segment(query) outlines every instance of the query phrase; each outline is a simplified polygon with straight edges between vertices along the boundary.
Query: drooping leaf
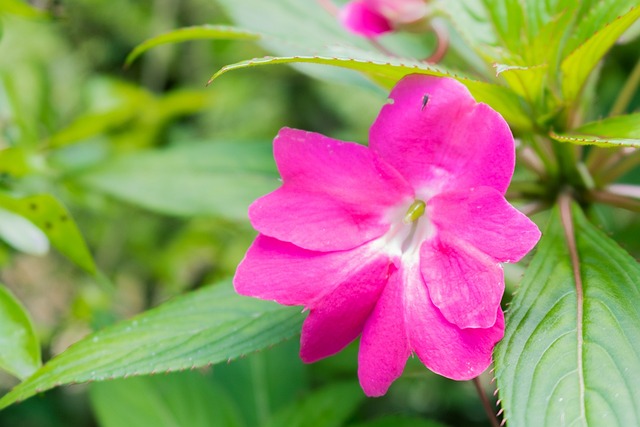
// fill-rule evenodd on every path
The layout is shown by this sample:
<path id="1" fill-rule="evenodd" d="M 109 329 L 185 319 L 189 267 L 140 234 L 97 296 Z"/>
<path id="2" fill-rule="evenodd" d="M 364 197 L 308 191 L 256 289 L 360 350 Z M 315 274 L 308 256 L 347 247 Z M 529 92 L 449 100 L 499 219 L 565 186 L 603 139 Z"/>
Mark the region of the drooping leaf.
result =
<path id="1" fill-rule="evenodd" d="M 292 63 L 308 63 L 333 66 L 355 70 L 366 74 L 384 86 L 390 88 L 399 80 L 406 75 L 416 73 L 438 76 L 452 77 L 465 84 L 477 101 L 486 103 L 503 115 L 512 126 L 519 129 L 531 129 L 531 117 L 525 111 L 519 97 L 504 87 L 459 76 L 443 68 L 408 59 L 387 58 L 387 62 L 349 57 L 293 56 L 295 57 L 273 57 L 257 58 L 228 65 L 222 68 L 211 77 L 210 82 L 228 72 L 234 70 L 257 66 Z"/>
<path id="2" fill-rule="evenodd" d="M 618 146 L 625 146 L 640 147 L 640 113 L 610 117 L 599 121 L 588 123 L 569 132 L 560 134 L 552 133 L 549 135 L 554 139 L 561 142 L 568 142 L 581 145 Z"/>
<path id="3" fill-rule="evenodd" d="M 600 29 L 573 51 L 562 61 L 560 66 L 562 74 L 562 92 L 565 100 L 571 102 L 578 96 L 584 85 L 587 78 L 598 63 L 615 42 L 634 22 L 640 18 L 640 7 L 635 7 L 609 23 L 604 27 Z"/>
<path id="4" fill-rule="evenodd" d="M 562 209 L 555 209 L 535 255 L 508 312 L 505 337 L 496 348 L 494 355 L 500 397 L 508 425 L 514 427 L 532 426 L 539 427 L 564 425 L 585 426 L 626 426 L 639 424 L 640 394 L 636 385 L 640 383 L 640 297 L 640 269 L 637 262 L 601 231 L 591 225 L 576 205 L 561 202 Z"/>
<path id="5" fill-rule="evenodd" d="M 225 390 L 215 384 L 210 378 L 197 371 L 174 373 L 168 375 L 136 377 L 95 383 L 91 385 L 90 394 L 92 405 L 101 427 L 173 427 L 178 426 L 201 427 L 243 427 L 241 415 Z"/>
<path id="6" fill-rule="evenodd" d="M 365 396 L 358 384 L 354 382 L 334 383 L 314 392 L 279 412 L 267 423 L 267 427 L 278 427 L 282 426 L 293 427 L 312 427 L 316 426 L 331 427 L 341 427 L 364 400 Z"/>
<path id="7" fill-rule="evenodd" d="M 23 217 L 7 210 L 0 208 L 0 238 L 15 249 L 28 254 L 37 255 L 43 255 L 47 253 L 49 249 L 49 242 L 45 234 L 38 228 L 29 221 Z"/>
<path id="8" fill-rule="evenodd" d="M 0 284 L 0 368 L 22 379 L 26 378 L 41 366 L 41 357 L 39 341 L 27 312 L 19 302 L 4 286 Z"/>
<path id="9" fill-rule="evenodd" d="M 125 66 L 129 66 L 133 61 L 143 53 L 152 48 L 161 45 L 171 43 L 177 43 L 195 40 L 210 40 L 214 39 L 237 40 L 258 40 L 262 37 L 260 34 L 228 26 L 202 25 L 182 28 L 164 33 L 149 39 L 138 45 L 134 49 L 127 57 L 125 61 Z"/>
<path id="10" fill-rule="evenodd" d="M 126 321 L 119 323 L 86 337 L 52 359 L 30 377 L 0 399 L 0 409 L 35 394 L 61 385 L 191 369 L 228 361 L 254 351 L 266 348 L 298 334 L 303 318 L 298 307 L 283 307 L 273 303 L 239 296 L 234 292 L 230 284 L 219 284 L 186 294 Z"/>
<path id="11" fill-rule="evenodd" d="M 46 194 L 37 195 L 19 198 L 0 193 L 0 207 L 13 212 L 26 218 L 43 231 L 52 245 L 76 264 L 90 273 L 94 273 L 96 269 L 93 259 L 75 222 L 64 205 L 53 196 Z"/>
<path id="12" fill-rule="evenodd" d="M 206 215 L 219 215 L 233 219 L 244 219 L 250 203 L 258 197 L 275 189 L 278 183 L 270 144 L 259 142 L 190 142 L 163 150 L 149 150 L 117 158 L 79 176 L 77 180 L 82 184 L 128 202 L 165 214 L 183 216 Z"/>

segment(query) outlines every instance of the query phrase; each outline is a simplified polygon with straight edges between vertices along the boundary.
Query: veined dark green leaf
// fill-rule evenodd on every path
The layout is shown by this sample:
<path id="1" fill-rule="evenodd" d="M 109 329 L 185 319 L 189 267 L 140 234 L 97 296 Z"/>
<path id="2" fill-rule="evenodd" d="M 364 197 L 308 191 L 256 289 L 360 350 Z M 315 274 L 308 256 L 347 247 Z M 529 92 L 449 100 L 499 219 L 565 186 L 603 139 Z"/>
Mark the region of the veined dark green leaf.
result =
<path id="1" fill-rule="evenodd" d="M 180 216 L 211 215 L 222 216 L 232 219 L 244 219 L 249 205 L 256 198 L 273 190 L 278 186 L 277 177 L 270 144 L 265 142 L 198 142 L 194 141 L 163 150 L 144 151 L 117 158 L 77 177 L 80 183 L 120 199 L 161 213 Z"/>
<path id="2" fill-rule="evenodd" d="M 588 123 L 569 132 L 561 134 L 551 133 L 550 136 L 554 139 L 561 142 L 568 142 L 581 145 L 618 146 L 627 146 L 640 147 L 640 113 L 611 117 L 599 121 Z"/>
<path id="3" fill-rule="evenodd" d="M 562 61 L 560 66 L 562 74 L 562 92 L 565 100 L 571 102 L 578 96 L 588 76 L 604 55 L 611 47 L 615 42 L 634 22 L 640 18 L 640 6 L 633 8 L 596 32 L 581 45 L 572 52 Z"/>
<path id="4" fill-rule="evenodd" d="M 26 378 L 41 366 L 41 358 L 39 342 L 28 314 L 18 301 L 4 286 L 0 284 L 0 368 L 22 379 Z"/>
<path id="5" fill-rule="evenodd" d="M 193 372 L 188 371 L 167 375 L 138 377 L 93 383 L 90 389 L 91 402 L 101 427 L 174 427 L 178 426 L 199 427 L 244 427 L 244 423 L 238 409 L 225 390 L 215 384 L 212 379 L 197 371 Z"/>
<path id="6" fill-rule="evenodd" d="M 530 129 L 532 125 L 530 117 L 523 108 L 521 99 L 508 89 L 497 85 L 470 79 L 463 76 L 459 76 L 450 71 L 440 67 L 428 65 L 422 62 L 395 58 L 388 58 L 388 62 L 382 62 L 373 60 L 344 57 L 295 56 L 293 57 L 269 57 L 252 59 L 225 66 L 211 77 L 210 82 L 229 71 L 263 65 L 295 63 L 310 63 L 352 69 L 366 74 L 384 86 L 390 88 L 399 80 L 406 75 L 416 73 L 437 76 L 444 76 L 454 78 L 464 84 L 470 91 L 477 101 L 486 103 L 503 115 L 512 126 L 519 129 Z"/>
<path id="7" fill-rule="evenodd" d="M 0 192 L 0 207 L 18 214 L 26 218 L 44 232 L 53 246 L 79 266 L 91 273 L 95 273 L 96 267 L 82 235 L 67 209 L 62 203 L 52 196 L 47 194 L 36 195 L 22 198 L 16 198 Z"/>
<path id="8" fill-rule="evenodd" d="M 267 423 L 267 427 L 278 427 L 282 426 L 293 427 L 313 427 L 317 426 L 330 427 L 338 427 L 343 426 L 345 422 L 366 398 L 360 387 L 356 382 L 348 382 L 329 385 L 313 393 L 279 412 Z"/>
<path id="9" fill-rule="evenodd" d="M 214 39 L 235 40 L 257 40 L 261 38 L 260 34 L 228 26 L 202 25 L 182 28 L 158 35 L 147 40 L 135 47 L 133 51 L 128 55 L 125 61 L 125 67 L 129 66 L 134 60 L 147 50 L 160 45 L 171 43 L 177 43 L 195 40 L 210 40 Z"/>
<path id="10" fill-rule="evenodd" d="M 254 351 L 266 348 L 298 334 L 304 316 L 300 314 L 300 309 L 295 307 L 283 307 L 273 303 L 239 296 L 233 290 L 229 283 L 208 287 L 183 295 L 127 321 L 122 322 L 88 336 L 48 362 L 31 376 L 0 399 L 0 408 L 28 398 L 37 393 L 62 385 L 197 368 L 233 359 Z"/>
<path id="11" fill-rule="evenodd" d="M 589 223 L 579 208 L 563 200 L 552 214 L 547 228 L 508 313 L 505 337 L 497 346 L 494 355 L 500 398 L 509 427 L 535 426 L 539 427 L 564 425 L 622 427 L 640 424 L 640 390 L 637 386 L 640 381 L 640 269 L 637 262 L 602 232 Z"/>

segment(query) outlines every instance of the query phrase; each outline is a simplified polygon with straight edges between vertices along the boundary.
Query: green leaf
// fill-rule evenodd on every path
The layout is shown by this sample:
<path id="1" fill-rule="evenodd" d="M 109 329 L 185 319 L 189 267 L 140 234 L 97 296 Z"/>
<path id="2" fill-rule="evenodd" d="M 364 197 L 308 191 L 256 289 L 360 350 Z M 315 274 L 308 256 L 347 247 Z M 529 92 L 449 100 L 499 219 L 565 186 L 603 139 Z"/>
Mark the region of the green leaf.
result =
<path id="1" fill-rule="evenodd" d="M 319 390 L 314 392 L 276 414 L 267 425 L 267 427 L 278 427 L 282 426 L 293 427 L 313 427 L 317 426 L 330 427 L 338 427 L 343 426 L 345 422 L 366 398 L 359 385 L 354 382 L 330 384 Z"/>
<path id="2" fill-rule="evenodd" d="M 533 426 L 537 427 L 565 425 L 582 426 L 628 426 L 640 424 L 640 394 L 637 386 L 640 382 L 640 269 L 637 262 L 601 231 L 590 224 L 578 207 L 567 202 L 555 209 L 535 255 L 523 279 L 520 290 L 513 300 L 507 316 L 505 337 L 497 346 L 494 355 L 498 385 L 506 419 L 510 427 Z"/>
<path id="3" fill-rule="evenodd" d="M 562 61 L 560 66 L 562 74 L 562 90 L 565 100 L 571 102 L 578 96 L 591 72 L 602 58 L 615 42 L 640 16 L 640 7 L 635 7 L 627 12 L 596 32 Z"/>
<path id="4" fill-rule="evenodd" d="M 607 118 L 599 121 L 588 123 L 569 132 L 561 134 L 551 133 L 550 136 L 554 139 L 561 142 L 568 142 L 581 145 L 616 146 L 625 146 L 640 147 L 640 113 L 633 113 L 635 114 L 624 115 Z"/>
<path id="5" fill-rule="evenodd" d="M 37 195 L 21 198 L 15 198 L 6 194 L 0 193 L 0 207 L 13 212 L 26 218 L 45 233 L 50 242 L 54 246 L 63 254 L 82 268 L 91 273 L 95 273 L 96 269 L 93 259 L 75 222 L 68 211 L 62 203 L 52 196 L 47 194 Z"/>
<path id="6" fill-rule="evenodd" d="M 533 66 L 529 67 L 519 66 L 514 66 L 502 64 L 495 64 L 497 75 L 502 76 L 507 83 L 513 90 L 517 94 L 528 101 L 532 104 L 537 103 L 541 96 L 543 91 L 543 85 L 545 81 L 547 70 L 547 66 Z"/>
<path id="7" fill-rule="evenodd" d="M 7 210 L 0 208 L 0 238 L 15 249 L 28 254 L 37 255 L 43 255 L 47 253 L 49 249 L 49 242 L 45 234 L 38 228 L 29 221 L 23 217 Z"/>
<path id="8" fill-rule="evenodd" d="M 307 63 L 327 65 L 355 70 L 367 74 L 385 87 L 390 88 L 399 80 L 406 75 L 416 73 L 437 76 L 444 76 L 454 78 L 464 84 L 470 91 L 477 101 L 486 103 L 503 115 L 506 120 L 514 127 L 523 130 L 530 129 L 532 125 L 530 116 L 523 108 L 521 99 L 506 88 L 456 75 L 445 69 L 409 59 L 387 58 L 386 62 L 368 59 L 360 59 L 348 57 L 293 56 L 295 57 L 273 57 L 257 58 L 225 66 L 212 76 L 209 83 L 229 71 L 251 67 L 265 65 L 293 63 Z"/>
<path id="9" fill-rule="evenodd" d="M 0 284 L 0 368 L 22 379 L 26 378 L 41 366 L 41 358 L 39 342 L 28 314 L 19 302 L 4 286 Z"/>
<path id="10" fill-rule="evenodd" d="M 125 67 L 127 67 L 138 57 L 147 50 L 160 45 L 171 43 L 178 43 L 187 41 L 198 40 L 224 39 L 227 40 L 257 40 L 261 38 L 260 34 L 232 27 L 225 26 L 203 25 L 182 28 L 164 33 L 147 40 L 135 47 L 133 51 L 128 55 L 125 61 Z"/>
<path id="11" fill-rule="evenodd" d="M 46 13 L 36 8 L 21 0 L 3 0 L 0 3 L 0 13 L 8 13 L 24 17 L 25 18 L 38 18 L 47 17 Z"/>
<path id="12" fill-rule="evenodd" d="M 237 408 L 224 390 L 218 386 L 208 377 L 197 371 L 176 373 L 160 376 L 150 376 L 130 378 L 91 384 L 90 393 L 91 402 L 101 427 L 174 427 L 178 426 L 201 427 L 239 427 L 244 426 Z"/>
<path id="13" fill-rule="evenodd" d="M 8 148 L 0 149 L 0 175 L 9 175 L 18 178 L 27 174 L 30 169 L 26 152 L 22 149 L 17 147 L 12 147 Z"/>
<path id="14" fill-rule="evenodd" d="M 17 386 L 0 400 L 0 408 L 60 385 L 198 368 L 221 362 L 226 362 L 254 351 L 274 345 L 299 333 L 303 317 L 297 307 L 283 307 L 273 303 L 239 296 L 233 290 L 229 283 L 215 286 L 209 286 L 174 299 L 127 321 L 121 322 L 91 335 L 76 343 L 64 352 L 52 359 L 25 381 Z"/>
<path id="15" fill-rule="evenodd" d="M 245 219 L 250 202 L 275 189 L 278 185 L 270 144 L 259 142 L 189 142 L 163 150 L 149 150 L 117 158 L 77 177 L 81 184 L 106 193 L 114 197 L 161 213 L 180 216 L 209 215 L 219 215 L 233 219 Z"/>

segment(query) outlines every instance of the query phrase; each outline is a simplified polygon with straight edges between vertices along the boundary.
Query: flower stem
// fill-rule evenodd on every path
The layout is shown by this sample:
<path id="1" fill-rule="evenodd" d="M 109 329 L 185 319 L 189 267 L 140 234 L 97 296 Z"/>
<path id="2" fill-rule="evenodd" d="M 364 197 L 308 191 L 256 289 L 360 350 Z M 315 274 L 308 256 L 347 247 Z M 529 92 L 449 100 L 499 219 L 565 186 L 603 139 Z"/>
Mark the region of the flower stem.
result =
<path id="1" fill-rule="evenodd" d="M 640 82 L 640 61 L 639 59 L 620 92 L 610 112 L 610 116 L 620 115 L 626 110 Z"/>
<path id="2" fill-rule="evenodd" d="M 613 191 L 613 188 L 609 189 L 591 191 L 588 196 L 591 201 L 614 206 L 636 212 L 640 212 L 640 200 L 622 194 L 618 194 Z"/>
<path id="3" fill-rule="evenodd" d="M 474 385 L 487 415 L 492 426 L 493 427 L 500 427 L 497 417 L 491 404 L 480 382 L 479 377 L 476 377 L 472 379 Z"/>
<path id="4" fill-rule="evenodd" d="M 448 49 L 449 43 L 449 36 L 447 30 L 443 27 L 437 22 L 432 22 L 430 25 L 431 29 L 436 37 L 436 43 L 437 43 L 435 51 L 428 57 L 423 61 L 429 64 L 436 64 L 442 60 Z"/>

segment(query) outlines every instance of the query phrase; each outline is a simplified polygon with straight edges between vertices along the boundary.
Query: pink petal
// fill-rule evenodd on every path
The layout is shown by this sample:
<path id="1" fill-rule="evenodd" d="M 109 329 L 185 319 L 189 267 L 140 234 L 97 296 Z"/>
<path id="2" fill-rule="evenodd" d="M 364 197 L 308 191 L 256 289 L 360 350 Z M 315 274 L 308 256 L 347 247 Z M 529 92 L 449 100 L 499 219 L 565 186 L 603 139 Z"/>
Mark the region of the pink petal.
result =
<path id="1" fill-rule="evenodd" d="M 392 26 L 389 20 L 382 15 L 376 10 L 369 7 L 366 0 L 353 0 L 348 3 L 341 9 L 339 17 L 341 22 L 347 29 L 356 34 L 366 37 L 375 37 L 387 32 L 392 31 Z"/>
<path id="2" fill-rule="evenodd" d="M 343 279 L 340 285 L 314 305 L 302 328 L 301 347 L 300 354 L 303 361 L 309 363 L 334 354 L 338 352 L 361 334 L 365 322 L 371 313 L 387 281 L 389 266 L 389 260 L 385 257 L 378 257 L 365 264 L 353 265 L 349 275 Z"/>
<path id="3" fill-rule="evenodd" d="M 492 326 L 496 320 L 496 309 L 500 307 L 500 302 L 504 289 L 504 278 L 501 266 L 489 256 L 471 247 L 466 247 L 455 245 L 442 241 L 438 236 L 422 244 L 420 252 L 420 271 L 428 289 L 432 302 L 440 311 L 446 320 L 460 328 L 486 328 Z"/>
<path id="4" fill-rule="evenodd" d="M 541 234 L 537 226 L 526 216 L 510 205 L 502 195 L 494 189 L 486 187 L 481 187 L 462 192 L 441 194 L 429 200 L 427 208 L 429 217 L 438 230 L 438 234 L 449 241 L 461 241 L 460 244 L 469 244 L 491 256 L 497 261 L 504 262 L 517 262 L 532 249 L 539 239 Z"/>
<path id="5" fill-rule="evenodd" d="M 402 374 L 407 359 L 411 352 L 406 329 L 404 307 L 404 292 L 403 279 L 399 271 L 393 271 L 387 284 L 373 312 L 365 324 L 360 344 L 358 363 L 358 374 L 361 386 L 367 396 L 380 396 L 385 394 L 392 382 Z"/>
<path id="6" fill-rule="evenodd" d="M 319 134 L 283 128 L 274 142 L 274 156 L 283 180 L 281 188 L 255 201 L 250 207 L 249 216 L 254 227 L 262 234 L 311 250 L 328 251 L 350 249 L 382 235 L 390 226 L 385 216 L 389 208 L 413 196 L 413 191 L 406 181 L 391 167 L 381 160 L 366 147 L 353 143 L 338 141 Z"/>
<path id="7" fill-rule="evenodd" d="M 315 303 L 338 288 L 343 283 L 358 282 L 358 275 L 369 276 L 368 268 L 377 271 L 383 257 L 366 246 L 360 247 L 350 251 L 332 252 L 318 252 L 306 250 L 289 243 L 280 241 L 260 234 L 248 250 L 237 269 L 233 280 L 236 291 L 240 294 L 278 302 L 287 305 L 303 305 L 311 309 L 315 308 Z"/>
<path id="8" fill-rule="evenodd" d="M 406 272 L 407 300 L 406 322 L 409 332 L 410 346 L 427 368 L 440 375 L 456 380 L 467 380 L 475 377 L 482 373 L 491 363 L 491 354 L 495 345 L 504 336 L 504 317 L 500 308 L 496 308 L 497 314 L 495 324 L 488 328 L 474 328 L 462 329 L 448 322 L 431 302 L 428 292 L 416 267 Z"/>
<path id="9" fill-rule="evenodd" d="M 393 102 L 385 105 L 370 131 L 370 147 L 394 167 L 412 184 L 419 196 L 424 192 L 429 196 L 441 191 L 483 186 L 492 187 L 502 193 L 506 191 L 514 169 L 515 151 L 513 137 L 507 124 L 500 115 L 485 104 L 477 104 L 463 85 L 452 79 L 415 74 L 404 77 L 394 88 L 390 96 Z"/>

